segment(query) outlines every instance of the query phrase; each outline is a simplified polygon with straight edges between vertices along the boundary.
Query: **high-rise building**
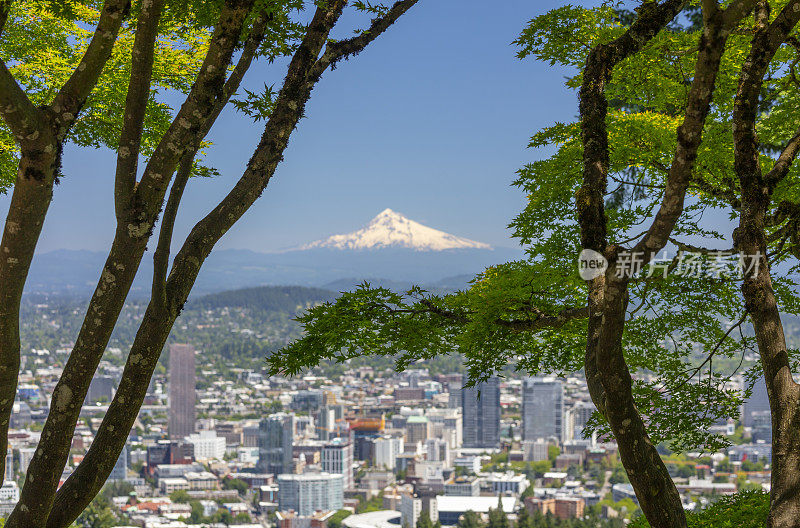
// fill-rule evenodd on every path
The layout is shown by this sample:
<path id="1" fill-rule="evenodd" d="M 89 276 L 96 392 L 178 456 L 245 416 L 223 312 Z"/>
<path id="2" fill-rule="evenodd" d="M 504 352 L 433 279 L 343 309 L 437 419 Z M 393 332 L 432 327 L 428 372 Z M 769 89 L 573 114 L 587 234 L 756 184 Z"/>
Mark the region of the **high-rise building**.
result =
<path id="1" fill-rule="evenodd" d="M 261 473 L 284 474 L 292 472 L 294 416 L 286 413 L 277 413 L 260 420 L 258 439 L 259 459 L 257 465 L 257 471 Z"/>
<path id="2" fill-rule="evenodd" d="M 120 481 L 127 479 L 128 463 L 128 447 L 124 445 L 122 452 L 121 452 L 113 469 L 108 478 L 108 480 L 113 481 L 115 480 Z"/>
<path id="3" fill-rule="evenodd" d="M 351 442 L 338 438 L 323 447 L 321 453 L 321 465 L 324 472 L 335 474 L 341 474 L 343 477 L 343 484 L 345 491 L 354 487 L 353 468 L 353 445 Z"/>
<path id="4" fill-rule="evenodd" d="M 373 439 L 374 447 L 373 451 L 374 455 L 374 465 L 379 468 L 383 468 L 391 470 L 395 470 L 397 457 L 404 452 L 404 439 L 400 437 L 385 436 Z"/>
<path id="5" fill-rule="evenodd" d="M 315 411 L 323 405 L 324 401 L 324 395 L 322 391 L 313 389 L 311 390 L 301 390 L 292 396 L 291 407 L 294 411 L 308 412 Z"/>
<path id="6" fill-rule="evenodd" d="M 278 502 L 280 511 L 294 510 L 298 515 L 310 515 L 317 511 L 325 511 L 338 510 L 343 507 L 343 478 L 341 474 L 318 473 L 307 473 L 305 474 L 284 474 L 278 475 Z"/>
<path id="7" fill-rule="evenodd" d="M 408 495 L 402 495 L 400 506 L 401 518 L 401 526 L 411 528 L 416 527 L 417 522 L 422 511 L 422 501 L 418 498 Z"/>
<path id="8" fill-rule="evenodd" d="M 754 421 L 754 417 L 760 412 L 770 412 L 770 407 L 768 395 L 764 378 L 762 377 L 757 380 L 753 386 L 749 400 L 745 401 L 742 407 L 742 422 L 745 427 L 751 427 Z"/>
<path id="9" fill-rule="evenodd" d="M 403 495 L 400 502 L 401 522 L 401 526 L 405 527 L 414 528 L 423 512 L 427 513 L 429 518 L 434 522 L 438 521 L 439 517 L 436 498 L 418 497 L 407 495 Z"/>
<path id="10" fill-rule="evenodd" d="M 329 440 L 349 433 L 346 421 L 344 419 L 345 411 L 344 406 L 335 402 L 335 398 L 332 393 L 326 391 L 324 393 L 324 402 L 317 414 L 317 435 L 320 440 Z"/>
<path id="11" fill-rule="evenodd" d="M 450 449 L 456 449 L 462 446 L 463 438 L 463 422 L 461 412 L 461 403 L 459 398 L 458 408 L 434 409 L 428 409 L 426 415 L 432 423 L 433 427 L 432 433 L 434 438 L 441 438 L 447 440 L 450 444 Z"/>
<path id="12" fill-rule="evenodd" d="M 579 401 L 572 407 L 572 440 L 584 440 L 584 431 L 595 409 L 594 405 L 590 402 Z"/>
<path id="13" fill-rule="evenodd" d="M 553 378 L 530 377 L 523 379 L 522 392 L 523 441 L 534 441 L 540 438 L 555 438 L 559 441 L 563 441 L 563 387 L 561 381 Z"/>
<path id="14" fill-rule="evenodd" d="M 427 417 L 423 416 L 411 416 L 407 419 L 405 428 L 406 432 L 406 436 L 405 440 L 407 445 L 412 445 L 420 443 L 424 443 L 427 439 L 431 437 L 431 424 Z"/>
<path id="15" fill-rule="evenodd" d="M 191 345 L 181 344 L 172 344 L 170 348 L 169 371 L 169 415 L 168 430 L 170 438 L 176 440 L 185 438 L 195 432 L 195 393 L 196 383 L 195 360 L 195 349 Z"/>
<path id="16" fill-rule="evenodd" d="M 358 418 L 349 422 L 350 423 L 351 439 L 354 445 L 354 456 L 356 460 L 371 460 L 375 454 L 371 451 L 374 447 L 373 440 L 381 435 L 385 427 L 385 420 L 383 416 L 377 417 L 368 417 Z"/>
<path id="17" fill-rule="evenodd" d="M 452 459 L 450 447 L 447 441 L 440 439 L 435 438 L 426 440 L 425 444 L 426 448 L 427 460 L 431 462 L 442 462 L 446 468 L 451 466 Z"/>
<path id="18" fill-rule="evenodd" d="M 85 405 L 91 405 L 100 402 L 109 402 L 113 399 L 115 388 L 115 380 L 112 376 L 99 375 L 101 376 L 96 376 L 91 380 L 85 401 Z"/>
<path id="19" fill-rule="evenodd" d="M 13 451 L 10 446 L 7 450 L 5 461 L 5 465 L 4 482 L 14 481 L 14 462 Z"/>
<path id="20" fill-rule="evenodd" d="M 485 382 L 472 387 L 462 389 L 463 445 L 468 448 L 496 448 L 500 446 L 500 379 L 494 376 Z"/>
<path id="21" fill-rule="evenodd" d="M 23 447 L 18 449 L 19 459 L 19 471 L 22 475 L 26 474 L 31 461 L 35 453 L 36 449 L 35 447 Z"/>

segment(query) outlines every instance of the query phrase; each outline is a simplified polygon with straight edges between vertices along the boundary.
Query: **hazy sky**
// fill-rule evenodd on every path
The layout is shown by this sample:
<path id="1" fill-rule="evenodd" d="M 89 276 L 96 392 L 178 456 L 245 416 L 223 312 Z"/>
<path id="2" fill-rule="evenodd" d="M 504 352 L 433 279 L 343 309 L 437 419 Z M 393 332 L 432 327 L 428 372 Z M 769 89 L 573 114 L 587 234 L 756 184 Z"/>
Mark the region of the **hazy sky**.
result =
<path id="1" fill-rule="evenodd" d="M 563 2 L 519 0 L 423 0 L 363 53 L 326 74 L 315 89 L 305 118 L 294 133 L 283 163 L 260 200 L 217 246 L 270 252 L 361 227 L 387 206 L 431 227 L 499 246 L 516 245 L 505 226 L 522 207 L 524 195 L 511 185 L 518 167 L 545 154 L 525 148 L 534 131 L 556 121 L 572 120 L 577 112 L 575 94 L 562 87 L 566 72 L 531 59 L 517 60 L 512 43 L 529 19 Z M 114 232 L 113 195 L 114 153 L 70 147 L 65 150 L 63 179 L 56 191 L 38 251 L 64 248 L 106 250 Z M 175 238 L 184 234 L 238 179 L 264 127 L 232 112 L 223 114 L 209 137 L 215 144 L 207 160 L 223 174 L 217 179 L 192 181 L 186 194 Z M 252 67 L 245 85 L 253 91 L 265 83 L 279 85 L 285 72 L 283 63 L 269 66 L 264 61 Z M 1 196 L 0 209 L 4 218 L 10 196 Z"/>

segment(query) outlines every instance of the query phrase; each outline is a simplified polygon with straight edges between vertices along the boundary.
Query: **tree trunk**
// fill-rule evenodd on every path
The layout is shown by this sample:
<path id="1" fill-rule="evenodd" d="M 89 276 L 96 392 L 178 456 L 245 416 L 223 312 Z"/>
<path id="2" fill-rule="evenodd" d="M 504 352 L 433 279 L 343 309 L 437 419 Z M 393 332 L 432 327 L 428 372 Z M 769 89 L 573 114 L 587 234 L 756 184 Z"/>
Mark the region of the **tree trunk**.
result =
<path id="1" fill-rule="evenodd" d="M 760 101 L 764 78 L 777 51 L 800 21 L 800 0 L 791 0 L 770 23 L 769 5 L 765 3 L 759 11 L 756 20 L 758 24 L 750 52 L 742 68 L 733 108 L 734 167 L 740 182 L 742 203 L 739 226 L 734 233 L 734 242 L 745 267 L 742 288 L 746 308 L 753 322 L 771 408 L 772 436 L 771 506 L 767 524 L 769 528 L 800 527 L 800 386 L 793 380 L 780 313 L 772 284 L 768 253 L 766 220 L 774 189 L 786 176 L 798 152 L 795 140 L 791 140 L 767 175 L 762 173 L 756 120 L 761 112 Z"/>
<path id="2" fill-rule="evenodd" d="M 745 186 L 743 190 L 743 210 L 740 227 L 737 231 L 735 241 L 740 252 L 744 257 L 746 266 L 755 264 L 749 257 L 757 256 L 757 272 L 746 274 L 742 289 L 746 307 L 753 323 L 771 409 L 772 435 L 771 506 L 767 524 L 768 528 L 800 528 L 800 386 L 793 380 L 781 318 L 773 288 L 768 260 L 766 256 L 766 238 L 764 228 L 764 218 L 769 199 L 764 188 L 756 186 Z"/>
<path id="3" fill-rule="evenodd" d="M 19 321 L 20 304 L 24 287 L 36 247 L 52 197 L 54 179 L 58 162 L 58 148 L 52 143 L 47 143 L 39 150 L 23 150 L 0 248 L 0 328 L 0 459 L 0 476 L 5 474 L 5 455 L 8 445 L 7 433 L 15 399 L 20 362 L 20 344 Z"/>
<path id="4" fill-rule="evenodd" d="M 610 424 L 618 445 L 620 456 L 643 512 L 652 528 L 685 528 L 687 523 L 679 493 L 667 469 L 655 447 L 650 440 L 644 423 L 635 405 L 632 392 L 632 378 L 623 354 L 622 341 L 629 295 L 626 281 L 613 278 L 612 270 L 607 276 L 603 307 L 602 325 L 597 345 L 597 366 L 605 392 L 605 415 Z"/>

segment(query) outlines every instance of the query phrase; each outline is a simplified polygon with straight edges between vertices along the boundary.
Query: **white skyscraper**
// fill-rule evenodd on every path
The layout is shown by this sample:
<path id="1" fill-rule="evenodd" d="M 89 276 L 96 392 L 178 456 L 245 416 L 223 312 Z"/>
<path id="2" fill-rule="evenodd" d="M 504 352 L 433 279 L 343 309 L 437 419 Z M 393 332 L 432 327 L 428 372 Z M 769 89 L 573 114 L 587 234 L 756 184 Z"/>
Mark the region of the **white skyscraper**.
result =
<path id="1" fill-rule="evenodd" d="M 386 436 L 374 439 L 374 463 L 376 467 L 394 470 L 396 465 L 397 456 L 404 452 L 404 440 L 401 436 L 400 438 Z"/>

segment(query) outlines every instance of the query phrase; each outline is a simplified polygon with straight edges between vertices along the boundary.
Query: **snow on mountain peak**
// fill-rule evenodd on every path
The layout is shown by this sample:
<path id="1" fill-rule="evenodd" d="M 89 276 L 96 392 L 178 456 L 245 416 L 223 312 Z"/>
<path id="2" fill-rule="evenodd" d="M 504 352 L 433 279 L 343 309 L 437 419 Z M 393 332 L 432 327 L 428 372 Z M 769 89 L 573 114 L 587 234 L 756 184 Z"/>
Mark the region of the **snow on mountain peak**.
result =
<path id="1" fill-rule="evenodd" d="M 337 235 L 305 245 L 300 249 L 323 248 L 348 249 L 370 249 L 394 247 L 400 247 L 423 251 L 441 251 L 451 249 L 493 249 L 489 245 L 453 235 L 428 227 L 409 219 L 400 213 L 387 208 L 371 220 L 367 226 L 352 233 Z"/>

